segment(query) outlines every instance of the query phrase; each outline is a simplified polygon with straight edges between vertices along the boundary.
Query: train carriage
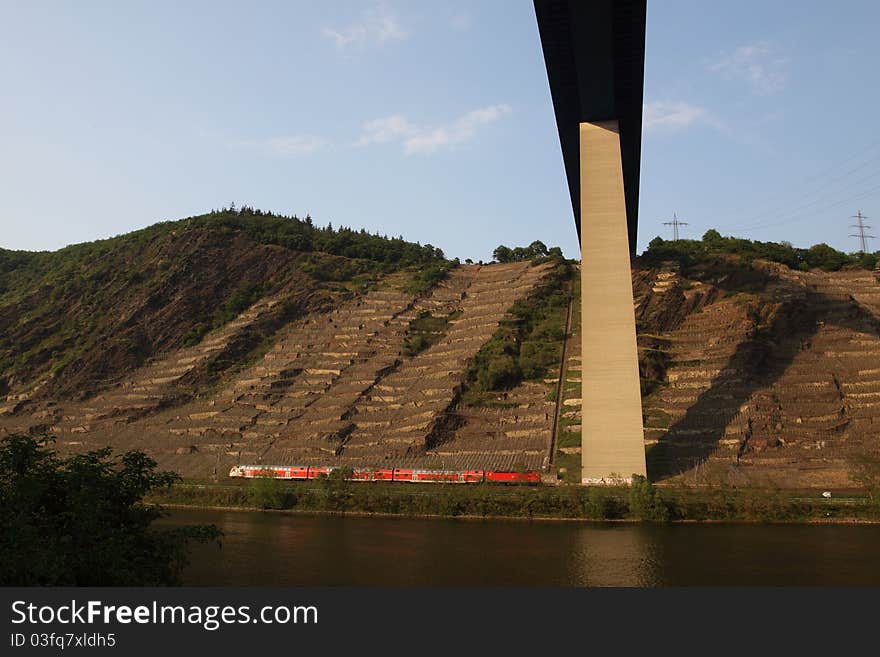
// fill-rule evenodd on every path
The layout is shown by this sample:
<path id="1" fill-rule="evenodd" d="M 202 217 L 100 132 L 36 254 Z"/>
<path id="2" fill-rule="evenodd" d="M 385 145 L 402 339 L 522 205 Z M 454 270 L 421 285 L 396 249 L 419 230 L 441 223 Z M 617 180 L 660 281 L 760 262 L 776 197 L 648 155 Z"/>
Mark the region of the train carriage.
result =
<path id="1" fill-rule="evenodd" d="M 540 472 L 536 471 L 515 472 L 499 471 L 487 471 L 485 474 L 485 480 L 491 482 L 497 483 L 520 484 L 536 484 L 541 482 Z"/>
<path id="2" fill-rule="evenodd" d="M 541 484 L 541 473 L 537 471 L 513 472 L 508 471 L 456 470 L 437 470 L 402 468 L 356 468 L 345 478 L 350 481 L 386 481 L 416 483 L 448 483 L 475 484 L 484 482 L 506 484 Z M 236 465 L 231 468 L 229 476 L 235 478 L 252 478 L 268 476 L 278 479 L 313 480 L 330 475 L 339 466 L 257 465 Z"/>

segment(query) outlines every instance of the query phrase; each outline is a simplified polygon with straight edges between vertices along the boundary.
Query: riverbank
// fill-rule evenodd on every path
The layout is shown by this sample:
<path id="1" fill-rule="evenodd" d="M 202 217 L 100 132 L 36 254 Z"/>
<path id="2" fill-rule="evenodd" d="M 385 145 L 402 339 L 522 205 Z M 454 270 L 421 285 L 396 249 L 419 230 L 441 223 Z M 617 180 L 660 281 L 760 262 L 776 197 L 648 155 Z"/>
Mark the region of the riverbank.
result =
<path id="1" fill-rule="evenodd" d="M 486 520 L 499 521 L 555 523 L 639 524 L 646 521 L 640 519 L 629 518 L 600 519 L 579 517 L 535 516 L 451 515 L 429 514 L 418 515 L 370 511 L 332 511 L 297 509 L 267 509 L 254 506 L 209 506 L 194 504 L 162 503 L 163 508 L 174 511 L 200 511 L 258 513 L 281 515 L 316 517 L 400 518 L 447 520 L 482 521 Z M 750 524 L 847 525 L 880 525 L 880 518 L 828 517 L 780 520 L 737 519 L 671 519 L 667 522 L 678 524 L 729 524 L 733 523 Z"/>
<path id="2" fill-rule="evenodd" d="M 282 482 L 275 480 L 255 480 L 230 484 L 184 482 L 151 497 L 149 501 L 176 508 L 266 510 L 290 513 L 435 518 L 453 518 L 636 522 L 645 521 L 687 523 L 706 522 L 866 523 L 880 523 L 880 506 L 864 495 L 848 494 L 844 497 L 823 498 L 818 491 L 810 493 L 760 489 L 660 489 L 647 485 L 629 488 L 525 487 L 432 485 L 428 488 L 378 482 L 365 484 L 340 481 L 302 482 Z"/>

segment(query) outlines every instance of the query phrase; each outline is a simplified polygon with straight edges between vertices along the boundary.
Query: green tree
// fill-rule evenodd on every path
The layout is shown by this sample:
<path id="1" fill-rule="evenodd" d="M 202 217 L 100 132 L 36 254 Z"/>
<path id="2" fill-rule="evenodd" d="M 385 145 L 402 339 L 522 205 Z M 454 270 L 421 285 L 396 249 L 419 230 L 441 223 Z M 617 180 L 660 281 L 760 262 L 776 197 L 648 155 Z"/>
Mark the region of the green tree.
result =
<path id="1" fill-rule="evenodd" d="M 547 247 L 542 241 L 536 240 L 531 243 L 528 248 L 529 254 L 529 258 L 535 258 L 544 257 L 548 255 L 548 251 Z"/>
<path id="2" fill-rule="evenodd" d="M 500 354 L 490 360 L 487 367 L 479 372 L 478 379 L 478 383 L 483 390 L 501 390 L 509 388 L 515 385 L 520 381 L 522 374 L 516 362 L 510 355 L 504 354 Z"/>
<path id="3" fill-rule="evenodd" d="M 322 486 L 324 490 L 324 509 L 334 511 L 345 511 L 348 506 L 351 495 L 351 479 L 353 475 L 353 470 L 350 466 L 335 467 L 327 477 L 322 480 Z"/>
<path id="4" fill-rule="evenodd" d="M 712 245 L 720 245 L 723 241 L 721 234 L 715 229 L 708 229 L 704 234 L 702 238 L 702 242 Z"/>
<path id="5" fill-rule="evenodd" d="M 806 262 L 809 267 L 821 268 L 825 270 L 835 271 L 839 269 L 849 262 L 847 255 L 836 250 L 826 244 L 823 243 L 812 246 L 807 252 L 806 257 Z"/>
<path id="6" fill-rule="evenodd" d="M 669 520 L 669 510 L 657 491 L 654 487 L 644 476 L 633 474 L 631 486 L 629 490 L 629 507 L 630 513 L 634 518 L 651 521 L 664 522 Z"/>
<path id="7" fill-rule="evenodd" d="M 504 245 L 499 245 L 493 252 L 493 259 L 500 263 L 508 263 L 514 261 L 513 252 L 509 247 Z"/>
<path id="8" fill-rule="evenodd" d="M 290 496 L 285 489 L 285 485 L 269 473 L 257 475 L 251 482 L 249 493 L 249 501 L 255 506 L 262 509 L 282 509 L 291 507 Z"/>
<path id="9" fill-rule="evenodd" d="M 137 450 L 114 458 L 109 447 L 61 459 L 43 440 L 38 441 L 29 436 L 11 435 L 0 441 L 0 585 L 35 586 L 151 586 L 179 584 L 181 572 L 188 562 L 188 546 L 193 542 L 218 541 L 222 533 L 213 525 L 158 529 L 152 524 L 165 514 L 161 508 L 143 501 L 147 494 L 170 486 L 180 478 L 175 473 L 156 471 L 156 462 Z"/>

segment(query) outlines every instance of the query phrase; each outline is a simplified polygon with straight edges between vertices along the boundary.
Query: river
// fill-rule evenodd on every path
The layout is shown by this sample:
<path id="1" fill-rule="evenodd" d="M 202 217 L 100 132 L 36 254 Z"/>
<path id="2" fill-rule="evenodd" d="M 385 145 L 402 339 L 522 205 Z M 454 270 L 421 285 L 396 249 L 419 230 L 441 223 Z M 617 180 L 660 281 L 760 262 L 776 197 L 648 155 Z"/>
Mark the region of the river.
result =
<path id="1" fill-rule="evenodd" d="M 225 534 L 221 546 L 196 545 L 183 580 L 186 585 L 275 586 L 603 586 L 812 585 L 829 586 L 880 585 L 880 525 L 718 524 L 651 524 L 320 516 L 236 511 L 175 509 L 163 525 L 215 523 Z"/>

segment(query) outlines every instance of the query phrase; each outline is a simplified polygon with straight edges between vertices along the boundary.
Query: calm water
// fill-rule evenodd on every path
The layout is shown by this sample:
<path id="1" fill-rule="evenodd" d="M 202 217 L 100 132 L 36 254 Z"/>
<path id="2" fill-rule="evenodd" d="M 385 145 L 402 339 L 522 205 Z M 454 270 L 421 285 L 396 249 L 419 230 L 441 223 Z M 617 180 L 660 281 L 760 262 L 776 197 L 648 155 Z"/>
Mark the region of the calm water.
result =
<path id="1" fill-rule="evenodd" d="M 690 525 L 584 524 L 580 523 L 309 516 L 233 511 L 175 510 L 165 524 L 214 523 L 225 532 L 222 548 L 198 545 L 184 579 L 188 585 L 316 586 L 325 585 L 402 586 L 680 586 L 707 585 L 880 585 L 880 526 L 814 525 Z"/>

